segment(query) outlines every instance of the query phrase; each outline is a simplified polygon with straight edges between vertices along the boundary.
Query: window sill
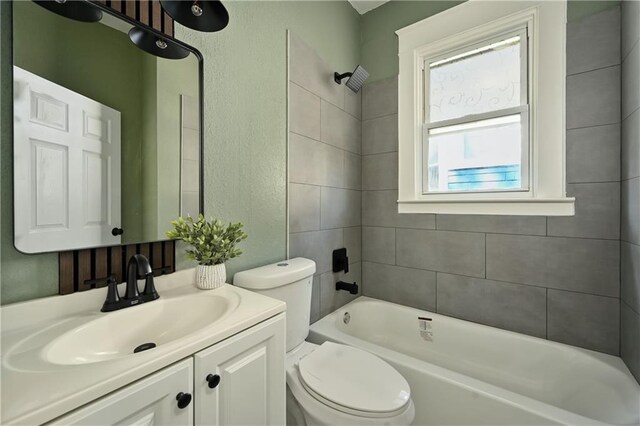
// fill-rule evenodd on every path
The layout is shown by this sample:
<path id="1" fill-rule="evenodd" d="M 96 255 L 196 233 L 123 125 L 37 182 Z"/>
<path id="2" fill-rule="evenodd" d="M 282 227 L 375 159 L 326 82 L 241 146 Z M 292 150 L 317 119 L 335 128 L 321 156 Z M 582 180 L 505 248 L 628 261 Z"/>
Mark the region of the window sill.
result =
<path id="1" fill-rule="evenodd" d="M 573 216 L 575 212 L 575 198 L 539 199 L 491 199 L 461 200 L 457 201 L 447 200 L 398 200 L 398 212 L 402 214 L 428 213 L 447 214 L 494 215 L 516 215 L 539 216 Z"/>

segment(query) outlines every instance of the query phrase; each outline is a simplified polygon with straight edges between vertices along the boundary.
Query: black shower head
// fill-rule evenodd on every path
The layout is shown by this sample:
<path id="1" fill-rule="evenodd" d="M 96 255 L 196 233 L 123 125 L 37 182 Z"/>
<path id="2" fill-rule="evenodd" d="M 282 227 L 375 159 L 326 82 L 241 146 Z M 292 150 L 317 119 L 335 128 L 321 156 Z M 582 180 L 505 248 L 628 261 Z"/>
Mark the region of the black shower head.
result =
<path id="1" fill-rule="evenodd" d="M 365 81 L 369 76 L 368 72 L 359 64 L 354 71 L 341 74 L 334 72 L 334 80 L 337 84 L 341 84 L 341 80 L 347 77 L 349 77 L 345 85 L 356 94 L 362 87 Z"/>

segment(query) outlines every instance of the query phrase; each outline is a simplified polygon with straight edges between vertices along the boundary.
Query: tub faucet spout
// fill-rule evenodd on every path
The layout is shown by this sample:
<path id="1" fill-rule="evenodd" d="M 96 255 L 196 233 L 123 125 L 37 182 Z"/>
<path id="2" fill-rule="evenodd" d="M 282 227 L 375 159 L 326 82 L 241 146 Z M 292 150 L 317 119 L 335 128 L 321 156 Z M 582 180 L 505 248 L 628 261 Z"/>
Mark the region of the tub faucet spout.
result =
<path id="1" fill-rule="evenodd" d="M 349 292 L 350 294 L 354 295 L 358 294 L 358 286 L 356 282 L 352 283 L 342 282 L 344 281 L 338 281 L 336 284 L 336 290 L 345 290 Z"/>

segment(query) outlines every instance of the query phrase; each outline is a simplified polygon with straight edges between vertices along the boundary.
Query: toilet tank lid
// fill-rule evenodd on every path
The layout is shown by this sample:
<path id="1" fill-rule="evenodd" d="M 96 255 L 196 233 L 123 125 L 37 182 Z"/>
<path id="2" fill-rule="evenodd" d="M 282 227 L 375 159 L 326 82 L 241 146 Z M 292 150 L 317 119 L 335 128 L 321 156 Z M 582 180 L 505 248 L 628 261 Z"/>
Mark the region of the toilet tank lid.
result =
<path id="1" fill-rule="evenodd" d="M 233 284 L 240 287 L 255 290 L 262 290 L 274 288 L 293 283 L 303 279 L 314 275 L 316 268 L 315 262 L 309 259 L 299 257 L 291 259 L 236 273 L 234 277 Z"/>

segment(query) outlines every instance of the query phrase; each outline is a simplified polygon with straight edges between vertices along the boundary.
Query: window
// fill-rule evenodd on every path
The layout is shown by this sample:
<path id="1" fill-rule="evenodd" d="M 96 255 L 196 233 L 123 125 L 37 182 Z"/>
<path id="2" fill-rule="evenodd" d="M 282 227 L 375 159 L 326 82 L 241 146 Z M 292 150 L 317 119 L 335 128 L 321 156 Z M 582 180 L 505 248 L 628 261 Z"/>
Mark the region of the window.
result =
<path id="1" fill-rule="evenodd" d="M 504 35 L 444 56 L 426 59 L 423 66 L 426 108 L 423 138 L 423 193 L 438 193 L 472 191 L 499 191 L 528 189 L 528 151 L 527 30 L 524 28 L 518 32 Z"/>
<path id="2" fill-rule="evenodd" d="M 565 197 L 564 158 L 564 106 L 566 2 L 488 2 L 472 0 L 398 31 L 400 44 L 399 114 L 399 213 L 532 214 L 573 215 L 573 199 Z"/>

